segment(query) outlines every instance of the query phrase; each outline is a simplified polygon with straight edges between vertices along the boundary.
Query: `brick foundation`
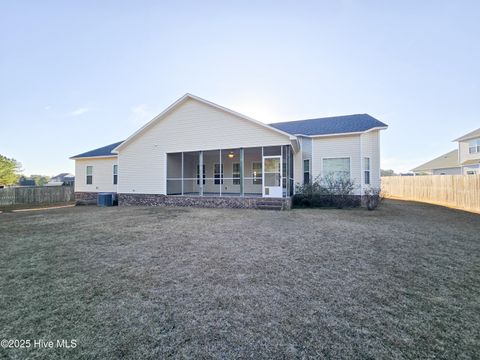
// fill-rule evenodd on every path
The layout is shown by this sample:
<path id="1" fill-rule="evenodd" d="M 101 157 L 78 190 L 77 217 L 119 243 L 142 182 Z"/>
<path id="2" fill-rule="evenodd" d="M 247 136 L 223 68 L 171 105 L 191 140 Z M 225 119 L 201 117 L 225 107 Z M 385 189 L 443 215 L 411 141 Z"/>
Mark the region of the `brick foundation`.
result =
<path id="1" fill-rule="evenodd" d="M 75 192 L 75 200 L 77 205 L 88 205 L 92 204 L 92 205 L 97 203 L 98 192 Z"/>
<path id="2" fill-rule="evenodd" d="M 215 208 L 232 208 L 261 209 L 284 210 L 291 208 L 291 198 L 272 198 L 250 197 L 226 197 L 176 196 L 171 196 L 156 194 L 118 194 L 119 206 L 130 206 L 134 205 L 141 206 L 169 206 L 192 207 Z"/>

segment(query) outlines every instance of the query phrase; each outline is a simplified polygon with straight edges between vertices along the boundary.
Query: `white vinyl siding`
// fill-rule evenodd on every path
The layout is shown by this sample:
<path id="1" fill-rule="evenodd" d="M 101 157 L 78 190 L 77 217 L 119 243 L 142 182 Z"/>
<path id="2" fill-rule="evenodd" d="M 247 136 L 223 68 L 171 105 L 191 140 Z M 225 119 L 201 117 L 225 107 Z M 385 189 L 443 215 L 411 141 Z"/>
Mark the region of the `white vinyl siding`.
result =
<path id="1" fill-rule="evenodd" d="M 75 192 L 117 192 L 117 185 L 114 185 L 112 179 L 113 165 L 117 165 L 117 160 L 116 156 L 111 158 L 107 158 L 75 159 L 75 177 L 76 175 L 75 188 Z M 87 166 L 93 166 L 93 178 L 92 184 L 87 184 Z"/>
<path id="2" fill-rule="evenodd" d="M 371 131 L 366 133 L 365 133 L 360 136 L 361 146 L 361 156 L 364 158 L 369 158 L 370 172 L 370 182 L 369 186 L 373 188 L 380 188 L 380 131 Z M 362 184 L 365 184 L 365 172 L 364 163 L 362 163 L 362 168 L 361 172 L 362 180 Z"/>
<path id="3" fill-rule="evenodd" d="M 121 163 L 121 180 L 118 185 L 120 193 L 166 194 L 166 153 L 189 151 L 224 149 L 255 147 L 259 146 L 290 145 L 289 137 L 242 118 L 195 100 L 189 99 L 119 151 L 119 163 Z"/>
<path id="4" fill-rule="evenodd" d="M 315 179 L 320 176 L 324 176 L 323 169 L 323 158 L 350 158 L 350 178 L 353 180 L 357 187 L 355 191 L 356 195 L 360 193 L 361 179 L 361 162 L 360 147 L 361 149 L 360 135 L 350 135 L 348 136 L 339 136 L 315 138 L 312 141 L 312 159 L 310 164 L 311 170 L 311 178 Z"/>

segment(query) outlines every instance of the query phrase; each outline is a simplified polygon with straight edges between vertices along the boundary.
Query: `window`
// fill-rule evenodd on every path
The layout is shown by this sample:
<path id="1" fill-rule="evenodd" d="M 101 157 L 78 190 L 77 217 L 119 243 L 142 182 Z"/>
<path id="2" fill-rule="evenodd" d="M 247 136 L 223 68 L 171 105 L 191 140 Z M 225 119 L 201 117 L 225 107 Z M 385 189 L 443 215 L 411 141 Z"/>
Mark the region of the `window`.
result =
<path id="1" fill-rule="evenodd" d="M 471 154 L 476 153 L 480 153 L 480 139 L 476 139 L 469 142 L 469 153 Z"/>
<path id="2" fill-rule="evenodd" d="M 257 185 L 261 185 L 262 183 L 262 163 L 260 162 L 252 162 L 252 172 L 253 178 L 252 183 Z"/>
<path id="3" fill-rule="evenodd" d="M 340 177 L 350 178 L 350 158 L 324 158 L 323 161 L 323 176 L 327 176 Z"/>
<path id="4" fill-rule="evenodd" d="M 240 163 L 233 163 L 232 174 L 233 180 L 233 184 L 236 185 L 240 185 Z"/>
<path id="5" fill-rule="evenodd" d="M 200 176 L 199 172 L 200 166 L 201 165 L 197 164 L 196 169 L 196 173 L 197 185 L 201 184 L 200 183 Z M 206 176 L 205 169 L 205 164 L 203 164 L 203 185 L 205 185 L 205 180 Z"/>
<path id="6" fill-rule="evenodd" d="M 86 169 L 86 184 L 93 184 L 93 166 L 87 166 Z"/>
<path id="7" fill-rule="evenodd" d="M 223 164 L 214 164 L 214 184 L 217 185 L 223 184 Z"/>
<path id="8" fill-rule="evenodd" d="M 113 184 L 116 185 L 118 181 L 118 165 L 113 165 Z"/>
<path id="9" fill-rule="evenodd" d="M 370 158 L 366 157 L 364 159 L 364 182 L 366 185 L 370 185 Z"/>
<path id="10" fill-rule="evenodd" d="M 303 161 L 303 171 L 304 175 L 303 176 L 304 184 L 309 184 L 310 182 L 310 161 L 311 160 L 307 159 Z"/>

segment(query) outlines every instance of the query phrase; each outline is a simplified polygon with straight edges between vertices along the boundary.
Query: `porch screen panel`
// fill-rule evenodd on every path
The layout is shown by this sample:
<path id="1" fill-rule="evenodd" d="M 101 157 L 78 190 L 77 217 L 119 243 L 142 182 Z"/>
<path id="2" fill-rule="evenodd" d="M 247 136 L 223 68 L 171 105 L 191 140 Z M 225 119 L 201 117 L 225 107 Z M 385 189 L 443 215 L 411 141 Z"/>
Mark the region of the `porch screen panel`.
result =
<path id="1" fill-rule="evenodd" d="M 263 182 L 262 175 L 262 147 L 258 147 L 254 148 L 244 148 L 244 190 L 245 196 L 262 196 L 262 186 Z"/>
<path id="2" fill-rule="evenodd" d="M 209 151 L 203 151 L 204 178 L 203 193 L 204 196 L 220 196 L 221 188 L 223 180 L 223 176 L 222 172 L 223 164 L 221 164 L 220 154 L 220 150 L 213 150 Z"/>
<path id="3" fill-rule="evenodd" d="M 202 170 L 199 174 L 198 172 L 200 164 L 199 161 L 199 151 L 193 152 L 184 152 L 183 155 L 183 195 L 200 195 L 200 173 L 204 174 Z"/>
<path id="4" fill-rule="evenodd" d="M 171 153 L 167 155 L 167 195 L 182 195 L 182 153 Z"/>
<path id="5" fill-rule="evenodd" d="M 237 149 L 221 149 L 221 161 L 223 169 L 223 174 L 221 188 L 222 192 L 222 196 L 240 196 L 240 149 L 236 148 Z"/>

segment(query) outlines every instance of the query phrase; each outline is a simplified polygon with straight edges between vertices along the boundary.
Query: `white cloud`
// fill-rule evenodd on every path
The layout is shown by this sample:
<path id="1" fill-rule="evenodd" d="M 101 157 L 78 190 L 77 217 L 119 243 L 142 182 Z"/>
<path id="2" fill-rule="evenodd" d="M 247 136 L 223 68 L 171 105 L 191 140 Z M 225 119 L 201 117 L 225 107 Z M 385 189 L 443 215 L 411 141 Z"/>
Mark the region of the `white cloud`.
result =
<path id="1" fill-rule="evenodd" d="M 50 105 L 46 105 L 44 108 L 44 110 L 48 111 L 49 110 L 52 108 Z"/>
<path id="2" fill-rule="evenodd" d="M 90 111 L 90 109 L 85 107 L 81 107 L 74 110 L 69 113 L 68 114 L 68 115 L 73 116 L 77 116 L 81 115 Z"/>
<path id="3" fill-rule="evenodd" d="M 141 104 L 136 106 L 131 107 L 131 117 L 133 121 L 137 124 L 143 124 L 152 119 L 154 115 L 151 109 L 145 104 Z"/>

